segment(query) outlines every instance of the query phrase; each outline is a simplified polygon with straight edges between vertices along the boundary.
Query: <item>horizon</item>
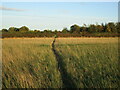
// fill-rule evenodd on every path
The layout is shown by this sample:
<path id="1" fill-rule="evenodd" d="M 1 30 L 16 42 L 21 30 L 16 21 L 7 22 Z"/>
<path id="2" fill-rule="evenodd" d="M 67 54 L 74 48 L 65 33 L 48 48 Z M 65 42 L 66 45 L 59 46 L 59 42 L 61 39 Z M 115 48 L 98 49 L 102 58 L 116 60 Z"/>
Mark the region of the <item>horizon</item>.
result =
<path id="1" fill-rule="evenodd" d="M 70 27 L 74 25 L 76 25 L 80 27 L 90 27 L 90 25 L 96 25 L 94 26 L 99 25 L 104 25 L 105 26 L 107 24 L 112 23 L 117 24 L 119 22 L 107 22 L 109 23 L 105 23 L 97 24 L 99 23 L 94 24 L 90 24 L 88 25 L 84 24 L 82 25 L 74 24 L 67 28 L 68 27 L 64 27 L 60 30 L 54 29 L 56 30 L 48 29 L 41 30 L 37 29 L 30 29 L 29 26 L 26 26 L 24 25 L 20 27 L 16 27 L 12 26 L 15 28 L 19 28 L 18 29 L 22 27 L 26 27 L 29 28 L 30 31 L 38 30 L 39 31 L 45 31 L 46 30 L 53 31 L 58 30 L 56 31 L 61 31 L 66 28 L 68 29 L 66 30 L 70 30 Z M 9 28 L 13 27 L 11 26 L 8 28 L 3 28 L 0 30 L 5 29 L 9 30 Z"/>
<path id="2" fill-rule="evenodd" d="M 60 31 L 65 27 L 69 29 L 70 26 L 76 24 L 81 26 L 84 24 L 89 25 L 99 23 L 97 24 L 112 22 L 118 22 L 118 3 L 116 2 L 73 2 L 75 3 L 67 2 L 28 2 L 4 2 L 0 8 L 1 11 L 0 14 L 2 14 L 2 28 L 0 26 L 0 30 L 1 29 L 6 28 L 7 29 L 10 27 L 15 27 L 19 28 L 23 26 L 25 26 L 29 27 L 30 30 L 38 30 L 42 31 L 47 29 L 52 30 L 60 30 Z"/>

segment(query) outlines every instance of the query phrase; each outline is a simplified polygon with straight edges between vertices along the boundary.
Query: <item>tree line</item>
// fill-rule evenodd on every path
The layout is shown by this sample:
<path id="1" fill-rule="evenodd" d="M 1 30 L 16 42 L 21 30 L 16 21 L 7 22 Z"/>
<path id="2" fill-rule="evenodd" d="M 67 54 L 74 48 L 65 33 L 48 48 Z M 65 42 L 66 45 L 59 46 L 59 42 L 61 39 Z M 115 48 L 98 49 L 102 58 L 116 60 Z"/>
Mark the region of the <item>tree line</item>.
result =
<path id="1" fill-rule="evenodd" d="M 92 24 L 88 25 L 84 24 L 85 25 L 81 26 L 75 24 L 70 27 L 70 29 L 64 28 L 62 28 L 64 29 L 59 31 L 57 30 L 53 30 L 55 31 L 50 30 L 46 30 L 42 31 L 38 30 L 30 30 L 28 27 L 24 26 L 20 27 L 22 28 L 11 27 L 8 29 L 4 29 L 0 30 L 1 33 L 2 31 L 2 38 L 9 37 L 51 37 L 55 36 L 60 37 L 84 37 L 82 36 L 87 37 L 115 37 L 119 36 L 120 30 L 120 22 L 115 23 L 111 22 L 104 24 L 102 23 L 101 25 L 97 24 Z"/>

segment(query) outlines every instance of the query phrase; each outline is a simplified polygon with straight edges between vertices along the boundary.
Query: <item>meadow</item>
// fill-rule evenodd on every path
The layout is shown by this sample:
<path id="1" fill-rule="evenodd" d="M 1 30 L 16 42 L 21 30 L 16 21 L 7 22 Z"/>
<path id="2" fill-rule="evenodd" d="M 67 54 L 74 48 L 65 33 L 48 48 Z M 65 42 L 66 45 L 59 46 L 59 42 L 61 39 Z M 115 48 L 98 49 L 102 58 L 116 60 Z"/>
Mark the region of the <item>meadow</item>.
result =
<path id="1" fill-rule="evenodd" d="M 72 83 L 72 80 L 75 86 L 75 87 L 80 88 L 78 87 L 85 88 L 115 88 L 119 87 L 118 84 L 119 80 L 118 61 L 118 38 L 61 38 L 63 39 L 59 38 L 56 41 L 56 49 L 58 52 L 62 60 L 62 64 L 64 64 L 64 67 L 66 71 L 69 75 L 69 77 L 71 80 Z"/>
<path id="2" fill-rule="evenodd" d="M 2 54 L 3 60 L 2 58 L 3 66 L 3 77 L 2 75 L 3 81 L 3 88 L 39 88 L 53 88 L 51 87 L 57 88 L 61 87 L 61 78 L 59 73 L 57 69 L 57 64 L 53 53 L 51 49 L 51 43 L 53 40 L 53 38 L 44 38 L 40 39 L 36 38 L 37 39 L 4 39 L 2 43 L 3 47 Z"/>
<path id="3" fill-rule="evenodd" d="M 90 87 L 97 88 L 117 88 L 118 86 L 119 79 L 118 62 L 118 38 L 56 38 L 54 44 L 56 52 L 58 55 L 56 56 L 54 52 L 52 50 L 52 45 L 54 38 L 22 38 L 16 39 L 10 38 L 8 39 L 3 39 L 2 42 L 2 65 L 3 63 L 2 70 L 3 70 L 2 77 L 2 84 L 3 88 L 61 88 L 65 86 L 63 82 L 66 82 L 62 80 L 65 80 L 69 82 L 67 83 L 72 82 L 73 86 L 68 86 L 66 87 L 84 88 L 92 88 Z M 59 61 L 57 60 L 55 59 L 59 59 Z M 63 77 L 65 78 L 67 79 L 63 79 Z"/>

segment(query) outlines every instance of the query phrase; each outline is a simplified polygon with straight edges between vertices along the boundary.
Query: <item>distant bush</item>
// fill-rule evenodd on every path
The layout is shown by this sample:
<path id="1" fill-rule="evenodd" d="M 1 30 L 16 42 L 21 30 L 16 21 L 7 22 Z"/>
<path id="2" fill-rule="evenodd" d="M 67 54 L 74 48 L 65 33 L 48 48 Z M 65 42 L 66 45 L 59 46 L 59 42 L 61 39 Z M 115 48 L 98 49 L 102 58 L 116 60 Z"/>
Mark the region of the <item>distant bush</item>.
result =
<path id="1" fill-rule="evenodd" d="M 85 24 L 82 26 L 76 25 L 76 24 L 71 26 L 69 31 L 67 28 L 63 28 L 63 30 L 61 31 L 54 30 L 56 31 L 48 30 L 41 31 L 39 30 L 35 30 L 33 31 L 28 28 L 29 27 L 23 26 L 21 28 L 11 27 L 7 30 L 8 29 L 3 29 L 1 30 L 3 39 L 4 38 L 7 37 L 52 37 L 56 35 L 56 37 L 119 37 L 120 31 L 120 22 L 116 23 L 110 22 L 110 23 L 103 25 L 105 24 L 97 25 L 92 24 L 88 26 Z"/>

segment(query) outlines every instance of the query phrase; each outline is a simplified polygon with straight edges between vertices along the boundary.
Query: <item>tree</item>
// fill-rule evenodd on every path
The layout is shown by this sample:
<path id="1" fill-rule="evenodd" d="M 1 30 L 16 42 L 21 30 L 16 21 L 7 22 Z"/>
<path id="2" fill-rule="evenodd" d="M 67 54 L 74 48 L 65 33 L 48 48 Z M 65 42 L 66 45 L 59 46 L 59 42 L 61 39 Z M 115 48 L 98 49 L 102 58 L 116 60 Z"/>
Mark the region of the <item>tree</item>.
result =
<path id="1" fill-rule="evenodd" d="M 15 28 L 14 31 L 18 32 L 19 30 L 19 28 Z"/>
<path id="2" fill-rule="evenodd" d="M 25 32 L 29 31 L 29 28 L 25 26 L 23 26 L 18 30 L 21 32 Z"/>
<path id="3" fill-rule="evenodd" d="M 111 29 L 108 23 L 106 27 L 106 32 L 111 32 Z"/>
<path id="4" fill-rule="evenodd" d="M 96 26 L 97 32 L 102 32 L 103 30 L 103 26 L 102 25 L 98 25 Z"/>
<path id="5" fill-rule="evenodd" d="M 105 26 L 102 22 L 101 26 L 102 28 L 101 32 L 105 32 Z"/>
<path id="6" fill-rule="evenodd" d="M 59 32 L 56 30 L 53 32 L 56 34 Z"/>
<path id="7" fill-rule="evenodd" d="M 10 32 L 14 32 L 15 31 L 15 27 L 11 27 L 7 30 Z"/>
<path id="8" fill-rule="evenodd" d="M 6 29 L 2 29 L 2 32 L 8 32 L 8 30 Z"/>
<path id="9" fill-rule="evenodd" d="M 117 32 L 117 30 L 115 24 L 112 22 L 108 23 L 108 24 L 111 30 L 111 32 Z"/>
<path id="10" fill-rule="evenodd" d="M 15 32 L 19 31 L 19 28 L 11 27 L 7 30 L 10 32 Z"/>
<path id="11" fill-rule="evenodd" d="M 69 32 L 67 28 L 63 28 L 62 33 L 68 33 Z"/>
<path id="12" fill-rule="evenodd" d="M 111 22 L 107 24 L 106 24 L 104 28 L 104 31 L 107 32 L 117 32 L 117 29 L 115 24 Z"/>
<path id="13" fill-rule="evenodd" d="M 93 24 L 91 24 L 88 29 L 89 32 L 93 33 L 97 32 L 97 29 L 95 25 Z"/>
<path id="14" fill-rule="evenodd" d="M 120 22 L 116 23 L 116 28 L 118 33 L 120 33 Z"/>
<path id="15" fill-rule="evenodd" d="M 70 28 L 70 32 L 73 33 L 80 33 L 80 26 L 79 26 L 75 24 L 76 25 L 72 25 Z"/>
<path id="16" fill-rule="evenodd" d="M 80 28 L 80 32 L 86 32 L 87 30 L 88 29 L 84 26 L 83 26 L 81 27 Z"/>
<path id="17" fill-rule="evenodd" d="M 38 30 L 34 30 L 34 32 L 41 32 Z"/>

